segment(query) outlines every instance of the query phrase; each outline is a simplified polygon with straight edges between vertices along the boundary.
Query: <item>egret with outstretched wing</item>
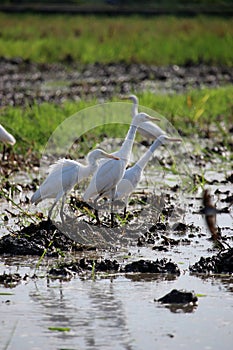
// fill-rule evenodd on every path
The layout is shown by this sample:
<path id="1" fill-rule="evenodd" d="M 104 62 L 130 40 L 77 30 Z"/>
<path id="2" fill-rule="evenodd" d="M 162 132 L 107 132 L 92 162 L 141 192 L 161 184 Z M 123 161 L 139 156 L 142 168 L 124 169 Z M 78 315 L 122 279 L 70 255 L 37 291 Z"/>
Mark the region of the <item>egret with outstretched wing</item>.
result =
<path id="1" fill-rule="evenodd" d="M 93 174 L 97 167 L 97 161 L 102 158 L 109 158 L 114 159 L 116 162 L 118 158 L 112 155 L 107 153 L 100 149 L 95 149 L 88 154 L 87 159 L 87 165 L 84 165 L 76 161 L 67 159 L 60 159 L 54 164 L 50 166 L 50 170 L 48 176 L 39 188 L 33 195 L 31 199 L 32 203 L 36 204 L 48 198 L 55 198 L 54 202 L 48 213 L 49 219 L 51 216 L 54 208 L 58 201 L 62 198 L 62 205 L 60 210 L 60 214 L 62 221 L 64 221 L 63 210 L 66 195 L 75 185 L 79 183 L 84 179 L 88 177 Z"/>

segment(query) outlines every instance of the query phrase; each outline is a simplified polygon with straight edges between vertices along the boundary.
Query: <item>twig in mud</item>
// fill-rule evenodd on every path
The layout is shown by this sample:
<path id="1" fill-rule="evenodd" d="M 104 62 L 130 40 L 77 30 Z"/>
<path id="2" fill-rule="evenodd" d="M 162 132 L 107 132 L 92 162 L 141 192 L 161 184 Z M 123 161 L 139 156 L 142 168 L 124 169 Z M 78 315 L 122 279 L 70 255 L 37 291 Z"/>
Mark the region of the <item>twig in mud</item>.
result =
<path id="1" fill-rule="evenodd" d="M 35 269 L 34 274 L 36 274 L 36 272 L 40 265 L 44 257 L 47 252 L 49 247 L 53 244 L 53 239 L 57 231 L 58 230 L 55 230 L 51 239 L 47 247 L 48 248 L 45 248 L 36 265 Z"/>

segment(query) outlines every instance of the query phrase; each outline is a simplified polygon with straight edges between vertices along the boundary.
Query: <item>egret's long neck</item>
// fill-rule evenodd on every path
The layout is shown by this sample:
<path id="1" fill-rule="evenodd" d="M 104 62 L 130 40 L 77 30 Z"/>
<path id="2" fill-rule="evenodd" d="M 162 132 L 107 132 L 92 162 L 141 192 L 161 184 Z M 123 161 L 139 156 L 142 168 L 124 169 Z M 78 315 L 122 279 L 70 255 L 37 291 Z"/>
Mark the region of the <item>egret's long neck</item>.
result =
<path id="1" fill-rule="evenodd" d="M 138 113 L 138 103 L 139 102 L 135 101 L 134 100 L 131 112 L 132 113 L 132 117 L 136 116 Z"/>
<path id="2" fill-rule="evenodd" d="M 151 158 L 152 157 L 154 152 L 162 143 L 159 138 L 157 139 L 156 139 L 150 147 L 145 153 L 137 162 L 136 164 L 142 169 L 144 169 L 148 162 Z"/>
<path id="3" fill-rule="evenodd" d="M 122 145 L 120 150 L 117 152 L 117 156 L 123 160 L 125 160 L 127 163 L 130 159 L 130 157 L 134 140 L 137 128 L 137 126 L 131 124 L 125 139 Z"/>
<path id="4" fill-rule="evenodd" d="M 83 166 L 82 168 L 82 172 L 83 178 L 89 177 L 92 173 L 93 174 L 97 167 L 97 165 L 98 165 L 96 160 L 95 160 L 92 159 L 88 161 L 88 164 Z"/>
<path id="5" fill-rule="evenodd" d="M 85 172 L 87 173 L 87 177 L 88 176 L 93 173 L 96 169 L 98 165 L 98 163 L 97 159 L 91 159 L 93 158 L 89 159 L 88 158 L 88 163 L 86 167 L 85 168 Z"/>

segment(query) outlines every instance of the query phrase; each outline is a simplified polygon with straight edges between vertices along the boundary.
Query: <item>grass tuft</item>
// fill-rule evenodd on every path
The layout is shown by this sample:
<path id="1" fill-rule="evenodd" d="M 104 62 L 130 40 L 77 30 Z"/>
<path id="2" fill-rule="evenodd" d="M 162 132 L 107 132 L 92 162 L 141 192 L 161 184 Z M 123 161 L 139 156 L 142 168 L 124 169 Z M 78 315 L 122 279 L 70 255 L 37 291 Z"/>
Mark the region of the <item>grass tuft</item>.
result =
<path id="1" fill-rule="evenodd" d="M 232 124 L 233 118 L 233 101 L 232 103 L 233 89 L 231 86 L 214 89 L 193 90 L 183 94 L 163 95 L 156 95 L 150 92 L 146 92 L 139 95 L 140 106 L 145 106 L 154 110 L 168 119 L 173 125 L 178 130 L 184 135 L 189 136 L 195 134 L 201 136 L 207 133 L 210 127 L 214 125 L 215 129 L 222 135 L 225 141 L 230 141 L 230 136 L 226 126 Z M 18 107 L 7 107 L 2 110 L 0 116 L 0 122 L 13 133 L 16 138 L 17 142 L 14 148 L 15 152 L 26 154 L 30 146 L 34 152 L 42 152 L 49 138 L 58 125 L 67 118 L 81 110 L 96 104 L 96 100 L 88 101 L 73 102 L 67 101 L 63 105 L 58 105 L 50 103 L 36 104 L 24 108 Z M 121 132 L 123 137 L 127 131 L 127 124 L 123 129 L 121 124 L 109 124 L 92 130 L 84 136 L 85 149 L 79 149 L 80 156 L 87 153 L 89 149 L 93 147 L 107 135 L 114 137 Z M 129 123 L 131 118 L 129 114 Z"/>

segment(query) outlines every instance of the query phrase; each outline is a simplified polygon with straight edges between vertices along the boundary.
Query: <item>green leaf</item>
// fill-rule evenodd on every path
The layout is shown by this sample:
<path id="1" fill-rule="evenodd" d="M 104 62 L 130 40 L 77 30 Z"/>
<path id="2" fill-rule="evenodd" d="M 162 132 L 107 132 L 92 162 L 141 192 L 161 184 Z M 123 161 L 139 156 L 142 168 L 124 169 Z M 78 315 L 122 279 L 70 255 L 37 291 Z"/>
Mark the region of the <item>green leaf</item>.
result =
<path id="1" fill-rule="evenodd" d="M 49 330 L 54 331 L 65 332 L 68 331 L 66 332 L 70 331 L 70 328 L 69 327 L 48 327 Z"/>

